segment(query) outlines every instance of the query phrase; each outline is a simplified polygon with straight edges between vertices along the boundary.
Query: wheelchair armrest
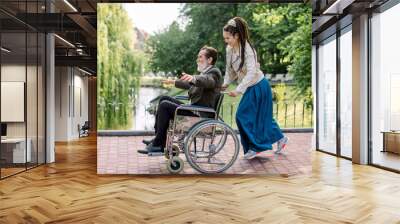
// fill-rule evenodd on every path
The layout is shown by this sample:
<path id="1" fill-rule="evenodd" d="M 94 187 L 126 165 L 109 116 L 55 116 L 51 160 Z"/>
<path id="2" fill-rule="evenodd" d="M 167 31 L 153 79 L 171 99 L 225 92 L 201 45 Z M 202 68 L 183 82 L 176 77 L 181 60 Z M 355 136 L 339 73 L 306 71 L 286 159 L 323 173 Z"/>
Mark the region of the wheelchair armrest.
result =
<path id="1" fill-rule="evenodd" d="M 174 97 L 175 99 L 180 100 L 189 100 L 189 97 L 187 96 L 182 95 L 178 95 Z"/>
<path id="2" fill-rule="evenodd" d="M 209 113 L 216 114 L 216 111 L 212 108 L 199 106 L 189 105 L 182 105 L 178 107 L 177 107 L 175 112 L 175 116 L 176 116 L 178 111 L 181 110 L 183 110 L 195 112 L 204 112 Z"/>

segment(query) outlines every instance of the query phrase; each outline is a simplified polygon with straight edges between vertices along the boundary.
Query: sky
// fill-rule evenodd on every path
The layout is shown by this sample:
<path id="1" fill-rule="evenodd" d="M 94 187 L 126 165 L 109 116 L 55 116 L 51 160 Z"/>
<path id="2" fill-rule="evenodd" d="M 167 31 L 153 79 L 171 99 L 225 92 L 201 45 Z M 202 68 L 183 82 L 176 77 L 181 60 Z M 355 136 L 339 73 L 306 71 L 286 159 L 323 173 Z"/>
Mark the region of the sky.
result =
<path id="1" fill-rule="evenodd" d="M 150 34 L 154 34 L 155 32 L 160 30 L 170 25 L 173 21 L 178 19 L 179 14 L 179 10 L 182 4 L 176 3 L 126 3 L 122 5 L 127 11 L 134 24 L 134 26 L 140 29 L 144 30 Z"/>

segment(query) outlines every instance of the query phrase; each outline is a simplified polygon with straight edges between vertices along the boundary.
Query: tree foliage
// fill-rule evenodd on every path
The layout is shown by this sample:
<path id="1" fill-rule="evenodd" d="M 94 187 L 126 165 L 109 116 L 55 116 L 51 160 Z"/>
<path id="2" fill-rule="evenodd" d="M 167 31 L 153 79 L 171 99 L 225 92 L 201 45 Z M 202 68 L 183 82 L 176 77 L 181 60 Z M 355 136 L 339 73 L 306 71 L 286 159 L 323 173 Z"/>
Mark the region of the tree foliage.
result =
<path id="1" fill-rule="evenodd" d="M 133 50 L 134 42 L 133 25 L 126 12 L 120 4 L 98 4 L 98 56 L 97 60 L 98 66 L 98 86 L 97 90 L 98 102 L 98 123 L 99 129 L 116 129 L 127 126 L 131 121 L 131 114 L 132 108 L 129 108 L 135 100 L 135 92 L 138 88 L 139 80 L 138 78 L 141 74 L 143 70 L 143 57 Z"/>
<path id="2" fill-rule="evenodd" d="M 223 71 L 225 70 L 225 45 L 222 35 L 222 29 L 228 20 L 236 16 L 240 16 L 248 22 L 251 39 L 257 52 L 262 71 L 269 74 L 289 73 L 294 75 L 299 93 L 310 92 L 311 80 L 311 7 L 306 4 L 247 4 L 243 3 L 217 4 L 192 3 L 183 5 L 181 12 L 181 16 L 187 23 L 186 27 L 182 28 L 177 21 L 164 30 L 151 37 L 147 44 L 147 49 L 150 55 L 150 68 L 155 71 L 171 72 L 176 74 L 182 71 L 190 73 L 196 72 L 196 59 L 198 50 L 204 45 L 209 45 L 216 48 L 219 52 L 219 58 L 216 65 Z"/>
<path id="3" fill-rule="evenodd" d="M 311 71 L 311 62 L 312 64 L 311 55 L 312 44 L 311 42 L 312 38 L 311 23 L 311 8 L 305 8 L 301 9 L 297 9 L 302 13 L 298 16 L 294 18 L 297 25 L 296 31 L 292 33 L 281 42 L 278 47 L 283 50 L 285 54 L 290 62 L 288 68 L 288 72 L 294 75 L 295 83 L 296 83 L 297 95 L 301 95 L 305 100 L 308 106 L 312 106 Z"/>

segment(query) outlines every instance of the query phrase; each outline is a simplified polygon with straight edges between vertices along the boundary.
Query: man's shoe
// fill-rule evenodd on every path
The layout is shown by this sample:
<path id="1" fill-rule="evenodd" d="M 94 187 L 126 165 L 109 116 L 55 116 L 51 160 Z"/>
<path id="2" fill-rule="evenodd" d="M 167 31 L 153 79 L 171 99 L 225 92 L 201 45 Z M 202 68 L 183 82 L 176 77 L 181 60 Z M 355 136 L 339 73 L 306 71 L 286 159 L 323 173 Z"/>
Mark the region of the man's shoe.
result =
<path id="1" fill-rule="evenodd" d="M 163 156 L 164 154 L 164 149 L 160 146 L 153 146 L 153 145 L 151 142 L 146 148 L 148 156 Z"/>
<path id="2" fill-rule="evenodd" d="M 142 142 L 146 145 L 148 145 L 154 141 L 154 138 L 150 140 L 143 139 Z"/>
<path id="3" fill-rule="evenodd" d="M 142 150 L 137 150 L 138 153 L 143 154 L 148 154 L 148 151 L 145 149 L 140 149 Z"/>

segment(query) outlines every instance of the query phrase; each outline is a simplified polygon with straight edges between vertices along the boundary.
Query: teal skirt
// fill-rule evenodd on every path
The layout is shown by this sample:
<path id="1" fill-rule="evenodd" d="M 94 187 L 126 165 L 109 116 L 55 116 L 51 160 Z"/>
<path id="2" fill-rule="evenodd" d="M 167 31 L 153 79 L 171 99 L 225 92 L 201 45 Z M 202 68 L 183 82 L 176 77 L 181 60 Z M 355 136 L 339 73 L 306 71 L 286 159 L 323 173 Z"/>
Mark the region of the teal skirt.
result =
<path id="1" fill-rule="evenodd" d="M 239 104 L 236 114 L 236 121 L 240 134 L 242 146 L 245 154 L 249 150 L 260 152 L 272 149 L 272 144 L 284 137 L 279 126 L 273 117 L 273 108 L 272 93 L 270 85 L 267 79 L 264 79 L 255 85 L 248 88 L 243 95 Z"/>

